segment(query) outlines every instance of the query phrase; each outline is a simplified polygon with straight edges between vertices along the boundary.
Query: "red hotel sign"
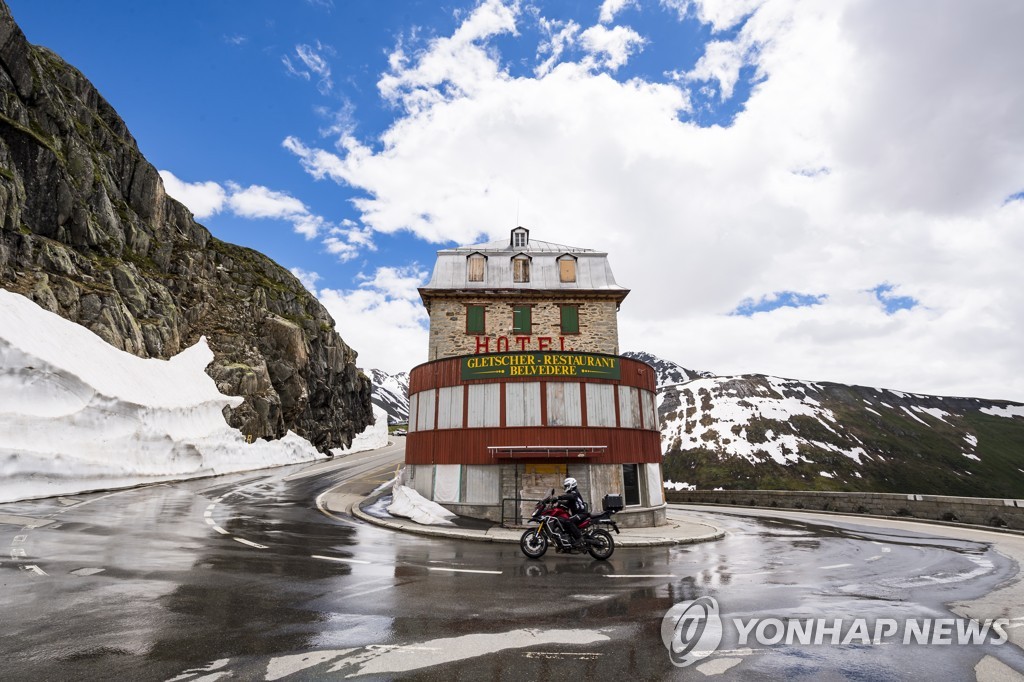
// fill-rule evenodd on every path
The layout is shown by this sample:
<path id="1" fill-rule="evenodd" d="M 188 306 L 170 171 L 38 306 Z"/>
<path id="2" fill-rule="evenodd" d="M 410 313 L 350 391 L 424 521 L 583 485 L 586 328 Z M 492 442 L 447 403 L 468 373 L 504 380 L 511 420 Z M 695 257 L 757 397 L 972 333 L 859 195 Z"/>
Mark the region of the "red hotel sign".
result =
<path id="1" fill-rule="evenodd" d="M 620 379 L 619 357 L 566 352 L 535 353 L 484 354 L 461 358 L 461 380 L 468 380 L 494 378 L 533 377 L 567 378 Z"/>

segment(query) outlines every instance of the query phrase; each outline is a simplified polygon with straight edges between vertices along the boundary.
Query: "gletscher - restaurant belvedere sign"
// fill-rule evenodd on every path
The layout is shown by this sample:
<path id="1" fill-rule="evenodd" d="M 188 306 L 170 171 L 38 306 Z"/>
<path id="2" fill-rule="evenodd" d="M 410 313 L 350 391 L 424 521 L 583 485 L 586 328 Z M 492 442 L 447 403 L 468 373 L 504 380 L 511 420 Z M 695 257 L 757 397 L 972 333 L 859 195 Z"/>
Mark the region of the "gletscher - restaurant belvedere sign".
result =
<path id="1" fill-rule="evenodd" d="M 461 361 L 461 380 L 527 377 L 564 378 L 620 379 L 619 357 L 573 352 L 520 352 L 516 353 L 483 354 L 463 357 Z"/>

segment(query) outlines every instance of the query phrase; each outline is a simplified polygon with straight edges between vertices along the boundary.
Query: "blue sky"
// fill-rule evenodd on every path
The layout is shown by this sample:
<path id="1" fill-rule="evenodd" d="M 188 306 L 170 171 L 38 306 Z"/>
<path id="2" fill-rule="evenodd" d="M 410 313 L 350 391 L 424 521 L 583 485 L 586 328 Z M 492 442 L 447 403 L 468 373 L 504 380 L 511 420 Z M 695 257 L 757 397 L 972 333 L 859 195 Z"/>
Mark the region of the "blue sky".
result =
<path id="1" fill-rule="evenodd" d="M 334 315 L 342 334 L 361 354 L 360 364 L 398 372 L 426 359 L 425 317 L 415 291 L 429 275 L 436 248 L 505 236 L 518 218 L 537 238 L 607 250 L 619 282 L 633 290 L 619 316 L 622 349 L 647 350 L 693 368 L 725 373 L 758 372 L 935 393 L 1024 399 L 1024 360 L 1016 344 L 1024 329 L 1021 269 L 1024 167 L 1024 88 L 1016 72 L 1024 51 L 1013 30 L 1024 18 L 1020 3 L 905 2 L 896 7 L 880 0 L 840 0 L 817 6 L 790 0 L 595 0 L 588 2 L 261 2 L 97 3 L 9 0 L 12 12 L 32 43 L 48 46 L 85 73 L 126 120 L 146 157 L 165 174 L 165 184 L 217 237 L 259 249 L 298 274 Z"/>

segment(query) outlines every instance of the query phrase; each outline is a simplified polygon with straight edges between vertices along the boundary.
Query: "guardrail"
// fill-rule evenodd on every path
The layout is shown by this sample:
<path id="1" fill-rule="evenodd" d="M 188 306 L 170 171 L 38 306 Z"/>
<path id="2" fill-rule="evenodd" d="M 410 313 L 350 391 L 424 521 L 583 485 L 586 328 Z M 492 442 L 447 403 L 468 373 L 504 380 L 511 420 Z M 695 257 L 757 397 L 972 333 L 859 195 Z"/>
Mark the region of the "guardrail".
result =
<path id="1" fill-rule="evenodd" d="M 921 519 L 1024 530 L 1024 499 L 982 498 L 911 494 L 841 492 L 737 490 L 698 491 L 666 491 L 666 501 L 675 504 L 711 504 L 818 511 L 825 511 Z"/>

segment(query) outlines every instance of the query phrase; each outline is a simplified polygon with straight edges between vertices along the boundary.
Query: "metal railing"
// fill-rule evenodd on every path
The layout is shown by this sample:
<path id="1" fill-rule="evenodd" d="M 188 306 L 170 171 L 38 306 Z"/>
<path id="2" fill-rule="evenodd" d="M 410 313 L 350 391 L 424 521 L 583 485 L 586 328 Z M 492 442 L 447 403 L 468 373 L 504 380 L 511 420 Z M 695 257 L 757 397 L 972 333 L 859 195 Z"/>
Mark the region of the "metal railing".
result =
<path id="1" fill-rule="evenodd" d="M 525 525 L 523 520 L 524 516 L 522 513 L 522 503 L 536 503 L 541 501 L 541 498 L 532 499 L 530 498 L 514 497 L 512 498 L 503 498 L 501 502 L 501 521 L 500 525 L 503 527 L 510 527 L 508 522 L 511 522 L 511 526 L 521 526 Z M 506 513 L 508 502 L 514 502 L 514 513 L 510 515 Z"/>

